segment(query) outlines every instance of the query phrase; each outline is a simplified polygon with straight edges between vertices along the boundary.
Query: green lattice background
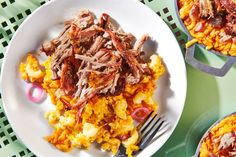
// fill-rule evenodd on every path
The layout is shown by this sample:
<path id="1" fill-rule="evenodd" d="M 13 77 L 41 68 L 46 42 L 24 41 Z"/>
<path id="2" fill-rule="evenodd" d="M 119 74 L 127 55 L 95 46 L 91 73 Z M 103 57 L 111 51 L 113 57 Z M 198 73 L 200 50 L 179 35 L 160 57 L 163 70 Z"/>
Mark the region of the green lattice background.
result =
<path id="1" fill-rule="evenodd" d="M 4 53 L 13 35 L 25 18 L 29 15 L 37 8 L 47 2 L 49 0 L 0 0 L 0 65 L 4 57 Z M 28 150 L 17 138 L 10 125 L 5 115 L 1 104 L 0 107 L 0 157 L 31 157 L 36 156 Z M 183 34 L 180 26 L 178 22 L 177 23 L 177 18 L 174 11 L 174 5 L 172 1 L 162 0 L 142 0 L 141 2 L 148 6 L 156 12 L 169 26 L 175 35 L 181 46 L 182 50 L 184 50 L 184 46 L 186 39 L 186 35 Z"/>

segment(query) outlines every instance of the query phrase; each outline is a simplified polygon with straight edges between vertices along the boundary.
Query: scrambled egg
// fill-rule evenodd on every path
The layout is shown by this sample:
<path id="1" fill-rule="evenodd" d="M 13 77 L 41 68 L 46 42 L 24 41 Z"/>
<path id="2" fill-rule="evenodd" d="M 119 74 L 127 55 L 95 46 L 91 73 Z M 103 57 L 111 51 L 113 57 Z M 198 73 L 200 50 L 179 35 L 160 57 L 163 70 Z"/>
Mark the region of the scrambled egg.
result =
<path id="1" fill-rule="evenodd" d="M 152 96 L 156 87 L 156 80 L 166 71 L 162 63 L 161 58 L 156 55 L 151 56 L 151 61 L 148 65 L 152 72 L 152 76 L 144 76 L 143 80 L 139 84 L 131 85 L 126 85 L 124 92 L 116 96 L 112 96 L 100 97 L 96 96 L 89 101 L 83 111 L 81 117 L 78 117 L 78 111 L 74 109 L 68 110 L 65 109 L 63 103 L 60 98 L 62 98 L 72 104 L 76 101 L 74 99 L 66 96 L 61 96 L 59 86 L 60 88 L 60 82 L 51 80 L 52 74 L 50 67 L 51 58 L 42 64 L 45 69 L 43 72 L 36 58 L 29 54 L 27 58 L 27 63 L 20 63 L 20 71 L 23 79 L 33 81 L 42 81 L 42 87 L 46 90 L 56 108 L 45 113 L 45 117 L 54 129 L 54 133 L 44 138 L 49 142 L 56 146 L 59 149 L 63 151 L 69 151 L 76 147 L 88 149 L 92 142 L 100 143 L 102 149 L 112 151 L 114 155 L 122 142 L 127 148 L 127 154 L 131 157 L 133 151 L 138 150 L 137 144 L 139 137 L 138 132 L 134 124 L 134 120 L 131 116 L 132 111 L 136 108 L 145 105 L 151 110 L 157 110 L 157 105 L 153 100 Z M 119 137 L 127 135 L 127 139 L 122 139 Z"/>
<path id="2" fill-rule="evenodd" d="M 35 82 L 42 82 L 42 80 L 45 74 L 40 65 L 38 60 L 31 54 L 30 53 L 27 57 L 26 63 L 21 63 L 20 66 L 20 70 L 19 68 L 21 75 L 22 79 L 26 81 Z"/>

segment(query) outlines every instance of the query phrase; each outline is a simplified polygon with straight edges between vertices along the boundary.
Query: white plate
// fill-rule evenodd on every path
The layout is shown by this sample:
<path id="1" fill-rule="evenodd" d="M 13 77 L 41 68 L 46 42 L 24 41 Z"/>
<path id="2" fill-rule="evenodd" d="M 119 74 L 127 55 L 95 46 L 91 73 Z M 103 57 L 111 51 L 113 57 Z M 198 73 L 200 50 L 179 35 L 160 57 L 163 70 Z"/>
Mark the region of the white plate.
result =
<path id="1" fill-rule="evenodd" d="M 64 20 L 69 18 L 75 16 L 78 11 L 85 9 L 89 9 L 97 15 L 101 15 L 101 13 L 105 12 L 112 16 L 121 26 L 127 32 L 132 32 L 138 39 L 142 34 L 147 33 L 158 43 L 156 52 L 162 57 L 168 70 L 168 74 L 164 75 L 159 82 L 159 89 L 154 97 L 159 98 L 160 112 L 165 114 L 171 125 L 171 129 L 151 144 L 137 156 L 150 156 L 160 149 L 170 136 L 177 124 L 181 115 L 184 105 L 186 94 L 186 72 L 185 65 L 181 51 L 175 38 L 166 24 L 152 11 L 146 6 L 135 0 L 56 0 L 48 3 L 40 8 L 27 18 L 14 35 L 5 55 L 5 59 L 3 64 L 1 80 L 2 95 L 5 111 L 10 123 L 17 135 L 28 148 L 39 157 L 50 157 L 54 156 L 61 157 L 71 157 L 78 156 L 87 157 L 94 156 L 98 157 L 109 156 L 108 154 L 94 147 L 87 151 L 81 150 L 77 150 L 67 153 L 63 153 L 55 148 L 42 138 L 49 134 L 52 130 L 43 116 L 45 111 L 52 105 L 49 100 L 39 105 L 31 103 L 26 97 L 24 84 L 19 77 L 18 66 L 24 55 L 28 52 L 37 48 L 44 39 L 55 35 L 55 31 Z M 146 47 L 152 49 L 155 44 L 149 43 Z"/>

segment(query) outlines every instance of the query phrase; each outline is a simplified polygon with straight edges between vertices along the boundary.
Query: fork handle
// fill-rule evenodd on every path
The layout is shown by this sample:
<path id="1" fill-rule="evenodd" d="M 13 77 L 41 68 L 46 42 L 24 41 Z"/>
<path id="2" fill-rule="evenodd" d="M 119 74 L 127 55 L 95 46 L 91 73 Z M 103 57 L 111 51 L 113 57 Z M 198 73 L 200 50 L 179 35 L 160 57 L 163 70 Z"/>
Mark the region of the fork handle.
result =
<path id="1" fill-rule="evenodd" d="M 118 150 L 118 151 L 114 157 L 128 157 L 126 154 L 126 148 L 121 144 Z"/>

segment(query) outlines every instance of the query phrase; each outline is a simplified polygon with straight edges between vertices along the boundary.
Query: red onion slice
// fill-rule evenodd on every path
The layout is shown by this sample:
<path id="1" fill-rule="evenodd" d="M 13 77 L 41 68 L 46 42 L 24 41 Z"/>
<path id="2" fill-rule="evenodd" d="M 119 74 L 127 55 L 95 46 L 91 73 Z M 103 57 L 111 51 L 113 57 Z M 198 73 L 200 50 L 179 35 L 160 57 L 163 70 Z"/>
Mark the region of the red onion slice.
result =
<path id="1" fill-rule="evenodd" d="M 198 23 L 197 27 L 195 28 L 195 32 L 199 32 L 202 31 L 203 27 L 203 24 L 202 23 Z"/>
<path id="2" fill-rule="evenodd" d="M 135 109 L 131 114 L 132 118 L 137 121 L 139 122 L 143 122 L 141 121 L 145 120 L 145 118 L 149 115 L 150 111 L 147 107 L 139 107 Z"/>
<path id="3" fill-rule="evenodd" d="M 35 103 L 39 103 L 43 101 L 46 97 L 46 94 L 44 90 L 41 86 L 42 85 L 40 85 L 36 83 L 29 83 L 28 85 L 27 83 L 26 91 L 26 95 L 28 99 Z"/>

